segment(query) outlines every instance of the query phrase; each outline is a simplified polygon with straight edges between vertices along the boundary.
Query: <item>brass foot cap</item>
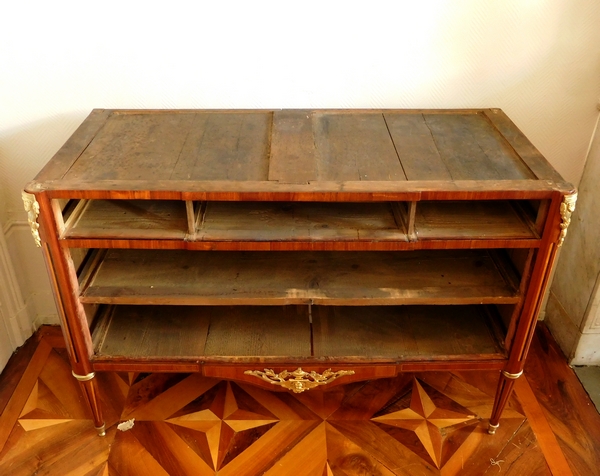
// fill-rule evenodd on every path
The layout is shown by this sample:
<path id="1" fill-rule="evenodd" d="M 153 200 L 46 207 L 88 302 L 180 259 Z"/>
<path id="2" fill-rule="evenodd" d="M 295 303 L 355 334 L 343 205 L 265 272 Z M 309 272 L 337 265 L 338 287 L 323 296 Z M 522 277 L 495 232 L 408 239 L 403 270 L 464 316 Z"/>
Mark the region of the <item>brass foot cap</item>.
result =
<path id="1" fill-rule="evenodd" d="M 97 431 L 99 436 L 104 437 L 106 434 L 106 427 L 104 423 L 103 425 L 99 427 L 95 427 L 95 428 Z"/>
<path id="2" fill-rule="evenodd" d="M 490 435 L 494 435 L 495 434 L 497 429 L 499 428 L 499 424 L 494 425 L 490 423 L 488 427 L 488 432 Z"/>

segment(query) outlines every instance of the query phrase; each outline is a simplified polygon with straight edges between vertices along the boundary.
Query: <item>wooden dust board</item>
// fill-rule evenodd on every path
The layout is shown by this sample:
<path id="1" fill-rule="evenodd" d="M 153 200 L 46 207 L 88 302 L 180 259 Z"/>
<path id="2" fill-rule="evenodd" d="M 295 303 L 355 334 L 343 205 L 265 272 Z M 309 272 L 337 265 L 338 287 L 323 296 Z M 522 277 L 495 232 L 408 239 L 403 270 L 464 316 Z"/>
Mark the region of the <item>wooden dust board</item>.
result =
<path id="1" fill-rule="evenodd" d="M 426 359 L 433 357 L 447 359 L 489 357 L 494 354 L 499 358 L 504 356 L 497 337 L 490 324 L 490 318 L 482 306 L 414 306 L 338 307 L 312 306 L 314 336 L 314 356 L 369 358 L 375 359 L 388 358 L 399 360 Z"/>
<path id="2" fill-rule="evenodd" d="M 415 222 L 415 230 L 418 239 L 456 239 L 460 238 L 483 239 L 504 239 L 537 238 L 536 234 L 533 230 L 533 225 L 516 210 L 509 201 L 495 200 L 488 201 L 423 201 L 417 203 Z"/>
<path id="3" fill-rule="evenodd" d="M 285 307 L 179 306 L 111 306 L 101 315 L 94 331 L 95 359 L 117 358 L 158 359 L 195 358 L 199 356 L 280 356 L 310 357 L 311 350 L 310 326 L 307 307 L 289 306 Z"/>
<path id="4" fill-rule="evenodd" d="M 203 222 L 200 226 L 194 239 L 209 241 L 236 240 L 266 241 L 299 240 L 319 241 L 324 240 L 384 240 L 407 241 L 406 233 L 396 221 L 391 205 L 387 202 L 357 203 L 289 202 L 208 202 Z"/>
<path id="5" fill-rule="evenodd" d="M 96 356 L 127 357 L 147 358 L 151 356 L 172 357 L 179 357 L 199 355 L 203 353 L 208 331 L 209 319 L 193 307 L 119 306 L 104 309 L 95 326 L 93 337 Z"/>
<path id="6" fill-rule="evenodd" d="M 185 204 L 181 201 L 163 200 L 89 200 L 81 203 L 82 210 L 75 209 L 73 213 L 77 214 L 71 225 L 67 227 L 63 237 L 68 238 L 112 238 L 183 239 L 188 229 Z"/>
<path id="7" fill-rule="evenodd" d="M 165 250 L 158 253 L 148 250 L 115 250 L 108 250 L 83 286 L 81 300 L 86 303 L 220 305 L 229 304 L 246 305 L 322 304 L 339 305 L 444 304 L 516 303 L 519 299 L 517 288 L 508 274 L 509 267 L 499 268 L 488 250 L 448 250 L 399 252 L 192 252 Z"/>
<path id="8" fill-rule="evenodd" d="M 505 359 L 500 342 L 501 338 L 492 327 L 493 312 L 488 314 L 484 306 L 374 306 L 366 308 L 347 306 L 249 306 L 110 306 L 100 317 L 94 331 L 95 360 L 116 360 L 124 358 L 145 360 L 194 359 L 234 363 L 261 359 L 285 361 L 290 358 L 299 359 L 304 362 L 341 359 L 352 362 L 393 362 L 439 358 L 446 360 L 475 360 L 483 358 Z"/>

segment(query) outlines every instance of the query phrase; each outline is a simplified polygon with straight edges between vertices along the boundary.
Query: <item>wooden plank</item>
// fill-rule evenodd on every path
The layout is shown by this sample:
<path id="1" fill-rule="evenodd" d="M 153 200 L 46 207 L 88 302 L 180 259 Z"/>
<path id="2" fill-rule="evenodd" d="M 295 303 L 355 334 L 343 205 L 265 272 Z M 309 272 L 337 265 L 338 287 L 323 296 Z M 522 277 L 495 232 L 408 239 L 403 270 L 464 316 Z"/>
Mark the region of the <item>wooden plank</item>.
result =
<path id="1" fill-rule="evenodd" d="M 398 229 L 391 209 L 388 203 L 350 203 L 296 202 L 209 202 L 207 206 L 202 231 L 197 234 L 195 240 L 220 241 L 240 240 L 257 241 L 305 240 L 317 241 L 332 240 L 354 241 L 359 240 L 393 240 L 406 241 L 406 235 Z"/>
<path id="2" fill-rule="evenodd" d="M 96 135 L 100 131 L 112 114 L 113 110 L 98 109 L 94 109 L 47 164 L 36 176 L 35 180 L 39 182 L 57 180 L 62 179 L 70 168 L 85 150 Z"/>
<path id="3" fill-rule="evenodd" d="M 134 358 L 194 356 L 203 354 L 209 323 L 208 315 L 190 307 L 164 308 L 152 306 L 137 306 L 129 307 L 119 306 L 111 309 L 100 318 L 104 321 L 96 327 L 93 337 L 95 346 L 95 355 L 100 358 L 105 355 Z"/>
<path id="4" fill-rule="evenodd" d="M 131 432 L 143 446 L 146 450 L 160 465 L 168 475 L 184 475 L 213 476 L 215 473 L 211 465 L 207 464 L 202 457 L 195 452 L 193 447 L 178 435 L 169 423 L 160 421 L 138 421 L 132 429 Z"/>
<path id="5" fill-rule="evenodd" d="M 328 420 L 327 427 L 328 454 L 331 454 L 331 474 L 345 476 L 361 474 L 388 476 L 436 476 L 442 474 L 428 461 L 426 462 L 410 449 L 411 444 L 406 442 L 402 443 L 373 424 L 361 421 L 343 420 Z M 344 456 L 344 450 L 349 451 Z"/>
<path id="6" fill-rule="evenodd" d="M 325 307 L 313 306 L 314 349 L 315 357 L 341 357 L 362 356 L 368 358 L 387 358 L 403 360 L 419 357 L 425 360 L 432 359 L 441 359 L 445 360 L 471 358 L 499 358 L 504 355 L 487 322 L 486 316 L 479 306 L 451 306 L 435 307 L 417 306 L 353 307 Z"/>
<path id="7" fill-rule="evenodd" d="M 94 329 L 95 360 L 122 357 L 130 359 L 146 359 L 155 360 L 179 358 L 193 358 L 201 356 L 277 356 L 281 357 L 292 356 L 306 357 L 311 355 L 309 318 L 307 308 L 291 306 L 281 307 L 225 307 L 115 306 L 102 317 L 103 321 Z"/>
<path id="8" fill-rule="evenodd" d="M 416 214 L 417 206 L 417 202 L 412 201 L 408 203 L 407 220 L 407 233 L 409 240 L 413 242 L 417 240 L 417 236 L 415 228 Z"/>
<path id="9" fill-rule="evenodd" d="M 403 168 L 408 180 L 452 180 L 452 177 L 439 153 L 431 132 L 422 114 L 405 114 L 393 112 L 383 114 Z"/>
<path id="10" fill-rule="evenodd" d="M 322 475 L 327 462 L 327 452 L 325 428 L 325 423 L 323 422 L 313 430 L 310 434 L 305 437 L 289 451 L 282 456 L 279 460 L 264 473 L 265 476 L 305 476 Z M 310 454 L 310 458 L 305 457 Z"/>
<path id="11" fill-rule="evenodd" d="M 408 240 L 408 231 L 409 227 L 408 210 L 407 212 L 408 205 L 404 203 L 400 202 L 390 202 L 390 205 L 395 222 L 397 227 L 402 233 L 406 234 Z"/>
<path id="12" fill-rule="evenodd" d="M 473 139 L 478 145 L 484 153 L 489 163 L 496 171 L 501 179 L 535 179 L 536 177 L 502 135 L 498 133 L 498 129 L 491 125 L 484 114 L 476 115 L 464 115 L 460 117 Z"/>
<path id="13" fill-rule="evenodd" d="M 145 431 L 150 425 L 142 420 L 172 423 L 173 414 L 194 417 L 193 413 L 202 402 L 214 402 L 210 409 L 219 408 L 227 397 L 229 408 L 248 409 L 253 400 L 279 419 L 275 431 L 242 446 L 240 456 L 223 467 L 231 474 L 245 474 L 250 463 L 253 472 L 276 471 L 304 449 L 313 448 L 320 462 L 325 450 L 329 464 L 338 471 L 347 467 L 357 470 L 372 469 L 362 463 L 368 460 L 382 462 L 395 474 L 459 474 L 465 476 L 487 474 L 595 474 L 598 467 L 600 416 L 550 335 L 543 326 L 533 344 L 526 368 L 527 383 L 535 395 L 522 398 L 517 381 L 516 392 L 495 436 L 491 437 L 484 431 L 490 411 L 497 373 L 473 371 L 474 366 L 467 372 L 428 372 L 416 376 L 439 392 L 426 391 L 438 411 L 451 410 L 457 402 L 481 420 L 478 426 L 466 439 L 462 434 L 462 426 L 439 429 L 444 437 L 441 469 L 437 469 L 409 448 L 418 449 L 414 431 L 401 433 L 391 427 L 384 434 L 372 418 L 409 408 L 413 395 L 406 392 L 406 382 L 412 382 L 412 374 L 331 388 L 327 386 L 296 395 L 285 392 L 268 392 L 251 385 L 239 385 L 235 392 L 210 393 L 220 382 L 194 374 L 189 376 L 161 374 L 143 375 L 132 386 L 132 376 L 114 374 L 107 377 L 122 380 L 123 397 L 128 394 L 127 401 L 114 402 L 116 410 L 126 405 L 120 420 L 135 417 L 138 430 Z M 124 433 L 110 427 L 106 438 L 98 438 L 88 419 L 75 421 L 27 432 L 18 425 L 14 427 L 0 459 L 0 473 L 5 474 L 99 474 L 89 468 L 107 468 L 102 462 L 109 458 L 113 466 L 136 475 L 144 463 L 136 465 L 138 450 L 146 456 L 160 451 L 166 457 L 178 458 L 185 452 L 184 441 L 194 450 L 196 442 L 203 441 L 203 432 L 196 432 L 196 440 L 168 441 L 182 436 L 159 433 L 154 441 L 149 434 L 138 442 L 139 448 L 123 444 L 123 436 L 135 436 L 135 430 Z M 207 410 L 204 421 L 220 425 L 250 421 L 246 415 L 219 421 L 220 417 Z M 533 425 L 540 415 L 520 416 L 532 403 L 545 412 L 540 418 L 547 421 L 545 428 Z M 329 421 L 325 440 L 311 432 L 325 417 Z M 52 406 L 52 399 L 39 393 L 38 408 Z M 71 378 L 69 369 L 61 367 L 56 375 L 58 381 Z M 549 431 L 555 434 L 555 444 L 548 452 Z M 564 467 L 556 469 L 557 459 L 566 459 L 569 471 Z M 22 403 L 29 399 L 29 391 L 20 395 Z M 440 422 L 438 413 L 428 418 Z M 301 426 L 307 431 L 293 432 Z"/>
<path id="14" fill-rule="evenodd" d="M 195 234 L 196 226 L 196 215 L 194 212 L 194 202 L 189 200 L 185 202 L 186 213 L 187 221 L 187 232 L 189 236 Z"/>
<path id="15" fill-rule="evenodd" d="M 52 349 L 50 345 L 41 339 L 31 359 L 31 360 L 13 393 L 0 416 L 0 452 L 1 452 L 26 402 L 27 398 L 31 392 L 41 372 Z"/>
<path id="16" fill-rule="evenodd" d="M 266 181 L 268 177 L 268 157 L 272 118 L 270 113 L 258 112 L 253 114 L 245 113 L 196 113 L 193 125 L 180 154 L 180 157 L 169 180 L 188 180 L 195 181 L 204 180 L 251 181 Z"/>
<path id="17" fill-rule="evenodd" d="M 276 425 L 260 438 L 243 453 L 243 456 L 233 459 L 218 472 L 219 476 L 237 476 L 245 474 L 252 475 L 266 474 L 265 472 L 274 462 L 278 460 L 293 447 L 302 440 L 319 424 L 318 420 L 291 419 L 282 421 Z"/>
<path id="18" fill-rule="evenodd" d="M 206 343 L 205 356 L 296 356 L 306 357 L 311 355 L 310 334 L 310 325 L 308 317 L 308 310 L 305 306 L 265 307 L 256 306 L 248 307 L 222 307 L 210 308 L 210 332 Z"/>
<path id="19" fill-rule="evenodd" d="M 163 250 L 159 253 L 143 250 L 109 250 L 98 271 L 82 289 L 82 302 L 133 304 L 231 304 L 274 305 L 313 303 L 336 305 L 445 304 L 515 303 L 520 299 L 514 288 L 506 283 L 486 250 L 407 252 L 403 253 L 383 252 L 338 253 L 334 252 L 204 252 L 189 253 L 180 251 Z"/>
<path id="20" fill-rule="evenodd" d="M 600 465 L 600 449 L 597 444 L 600 439 L 600 415 L 593 403 L 546 326 L 540 322 L 525 366 L 525 375 L 546 420 L 551 428 L 531 425 L 535 432 L 544 431 L 544 439 L 549 440 L 554 435 L 561 451 L 551 448 L 543 450 L 547 458 L 553 458 L 554 454 L 561 460 L 563 454 L 574 474 L 580 475 L 593 474 Z M 515 391 L 521 390 L 517 386 Z"/>
<path id="21" fill-rule="evenodd" d="M 534 226 L 536 231 L 541 234 L 544 228 L 545 222 L 547 218 L 550 205 L 550 200 L 541 200 L 537 209 L 537 211 Z"/>
<path id="22" fill-rule="evenodd" d="M 297 183 L 308 182 L 318 178 L 318 151 L 315 144 L 313 129 L 313 112 L 308 110 L 289 111 L 285 110 L 273 112 L 273 123 L 268 180 L 274 180 L 286 183 Z"/>
<path id="23" fill-rule="evenodd" d="M 432 133 L 439 152 L 454 180 L 514 180 L 534 178 L 520 160 L 519 156 L 510 148 L 498 133 L 487 122 L 481 115 L 446 115 L 424 114 L 425 120 Z"/>
<path id="24" fill-rule="evenodd" d="M 185 205 L 182 201 L 164 200 L 92 200 L 87 202 L 85 209 L 67 229 L 63 237 L 70 238 L 101 238 L 120 239 L 135 238 L 158 239 L 183 239 L 188 229 L 188 225 Z"/>
<path id="25" fill-rule="evenodd" d="M 340 432 L 335 426 L 335 422 L 327 422 L 322 424 L 326 429 L 323 441 L 326 445 L 326 466 L 321 473 L 314 472 L 310 475 L 334 476 L 363 475 L 392 476 L 406 476 L 410 473 L 401 470 L 397 471 L 395 465 L 390 465 L 391 455 L 403 460 L 405 468 L 414 469 L 418 458 L 407 449 L 395 442 L 391 444 L 385 439 L 374 435 L 370 432 L 372 425 L 362 425 L 358 433 L 365 437 L 363 441 L 357 441 L 346 433 Z M 420 476 L 435 474 L 427 470 L 420 472 Z M 376 442 L 377 450 L 373 451 L 372 445 Z M 381 458 L 382 454 L 386 456 Z"/>
<path id="26" fill-rule="evenodd" d="M 529 423 L 537 437 L 538 442 L 548 465 L 553 475 L 572 476 L 573 473 L 566 459 L 548 422 L 545 417 L 544 412 L 537 400 L 526 378 L 519 378 L 515 384 L 515 391 L 522 404 Z"/>
<path id="27" fill-rule="evenodd" d="M 117 180 L 159 180 L 169 176 L 176 164 L 196 115 L 192 114 L 173 114 L 151 115 L 141 113 L 137 115 L 112 115 L 84 152 L 65 175 L 64 179 L 77 181 L 86 180 L 110 179 Z"/>
<path id="28" fill-rule="evenodd" d="M 54 418 L 89 419 L 91 415 L 83 398 L 81 388 L 77 380 L 71 374 L 71 367 L 68 360 L 64 354 L 61 356 L 54 350 L 50 352 L 38 377 L 38 385 L 44 389 L 44 394 L 48 400 L 44 409 L 54 414 Z M 27 418 L 35 417 L 30 412 Z"/>
<path id="29" fill-rule="evenodd" d="M 565 183 L 563 178 L 554 169 L 543 156 L 511 120 L 507 117 L 505 113 L 499 109 L 485 110 L 484 113 L 487 118 L 516 152 L 520 158 L 535 175 L 540 180 L 550 180 L 559 183 Z"/>
<path id="30" fill-rule="evenodd" d="M 79 200 L 73 200 L 69 201 L 69 206 L 65 208 L 63 207 L 57 207 L 57 204 L 60 204 L 61 200 L 55 199 L 51 201 L 53 208 L 53 214 L 57 223 L 57 230 L 62 238 L 65 236 L 65 232 L 68 232 L 79 219 L 90 204 L 90 200 L 85 199 Z"/>
<path id="31" fill-rule="evenodd" d="M 259 200 L 266 201 L 330 201 L 347 202 L 433 200 L 446 199 L 450 200 L 471 199 L 551 199 L 556 191 L 573 194 L 574 188 L 568 184 L 564 186 L 548 181 L 526 180 L 505 180 L 483 181 L 470 180 L 448 181 L 318 181 L 305 184 L 291 184 L 272 181 L 230 181 L 224 180 L 206 181 L 176 180 L 144 181 L 93 180 L 95 181 L 65 181 L 59 184 L 51 182 L 33 185 L 31 191 L 47 190 L 49 198 L 100 199 L 114 198 L 123 199 L 160 199 L 230 201 Z"/>
<path id="32" fill-rule="evenodd" d="M 30 338 L 12 354 L 3 370 L 0 374 L 0 415 L 1 415 L 16 389 L 30 361 L 37 349 L 40 340 L 44 338 L 47 340 L 62 340 L 64 347 L 64 341 L 58 327 L 42 326 L 36 334 Z M 50 336 L 46 337 L 47 333 Z M 0 452 L 2 451 L 0 446 Z"/>
<path id="33" fill-rule="evenodd" d="M 539 153 L 526 139 L 508 118 L 500 110 L 484 111 L 451 110 L 441 111 L 430 110 L 428 114 L 441 118 L 445 118 L 459 115 L 464 118 L 475 121 L 476 127 L 482 127 L 485 132 L 484 137 L 497 139 L 503 135 L 525 162 L 530 161 L 537 161 L 544 166 L 538 164 L 539 169 L 537 173 L 540 178 L 550 178 L 564 184 L 559 175 L 550 167 Z M 178 117 L 187 117 L 194 116 L 195 123 L 193 129 L 189 131 L 191 136 L 198 135 L 198 139 L 202 140 L 203 135 L 199 117 L 209 117 L 241 115 L 245 116 L 260 115 L 269 116 L 271 111 L 226 112 L 222 111 L 157 111 L 153 113 L 149 111 L 100 111 L 94 111 L 82 125 L 82 129 L 90 130 L 83 135 L 92 135 L 85 140 L 88 140 L 77 155 L 67 147 L 61 150 L 60 154 L 68 156 L 69 161 L 74 161 L 89 143 L 91 149 L 97 148 L 97 143 L 101 136 L 105 136 L 107 127 L 103 128 L 99 136 L 90 145 L 89 142 L 110 114 L 108 129 L 114 128 L 114 123 L 124 120 L 132 124 L 137 121 L 146 122 L 166 117 L 176 121 Z M 373 118 L 384 113 L 388 117 L 397 118 L 401 122 L 408 118 L 413 119 L 421 117 L 422 110 L 380 111 L 337 111 L 333 110 L 319 113 L 340 117 L 353 117 L 357 115 Z M 168 137 L 164 145 L 172 144 L 172 154 L 182 152 L 173 141 L 172 136 L 161 131 L 157 131 L 164 137 Z M 490 119 L 490 129 L 496 133 L 490 135 L 486 134 L 489 132 L 483 122 L 478 119 L 485 115 Z M 195 141 L 183 137 L 187 148 L 193 149 Z M 49 176 L 45 173 L 38 176 L 38 182 L 46 181 Z M 183 156 L 178 159 L 181 165 L 187 164 Z M 57 158 L 51 162 L 57 167 L 61 160 Z M 402 148 L 401 141 L 396 140 L 396 146 Z M 499 144 L 506 148 L 506 144 L 501 139 Z M 88 157 L 90 150 L 85 150 L 84 156 Z M 195 162 L 195 157 L 193 153 L 189 158 Z M 79 159 L 75 167 L 81 167 Z M 393 126 L 391 121 L 389 125 L 392 133 Z M 532 170 L 537 171 L 536 167 L 532 165 Z M 131 142 L 131 137 L 127 137 L 127 141 Z M 94 181 L 102 177 L 95 176 Z M 280 113 L 285 114 L 290 111 L 283 111 Z M 81 181 L 81 176 L 76 178 Z M 490 142 L 490 146 L 496 142 Z M 198 129 L 199 134 L 195 134 Z M 262 179 L 267 179 L 263 175 Z M 95 125 L 94 121 L 99 122 Z M 172 179 L 177 178 L 173 175 Z M 186 132 L 180 130 L 180 133 Z"/>
<path id="34" fill-rule="evenodd" d="M 508 201 L 495 200 L 481 201 L 471 200 L 469 201 L 426 201 L 418 202 L 415 227 L 418 238 L 422 240 L 433 239 L 458 239 L 462 238 L 485 239 L 515 239 L 538 238 L 524 219 L 511 205 Z"/>
<path id="35" fill-rule="evenodd" d="M 318 180 L 323 181 L 365 180 L 372 181 L 402 181 L 406 179 L 382 114 L 359 114 L 351 115 L 320 112 L 313 115 L 314 141 L 319 154 L 318 173 Z"/>
<path id="36" fill-rule="evenodd" d="M 93 470 L 98 468 L 107 460 L 114 436 L 114 430 L 108 430 L 106 438 L 99 438 L 88 420 L 67 421 L 51 426 L 31 431 L 24 431 L 20 424 L 16 426 L 9 442 L 10 447 L 0 460 L 0 474 L 9 476 L 49 475 L 58 474 L 66 476 L 73 476 L 94 474 Z"/>
<path id="37" fill-rule="evenodd" d="M 109 464 L 110 470 L 109 475 L 113 472 L 118 475 L 130 475 L 138 473 L 159 476 L 169 476 L 169 473 L 165 470 L 131 432 L 124 432 L 118 434 L 112 447 L 109 459 Z"/>
<path id="38" fill-rule="evenodd" d="M 368 357 L 400 358 L 405 355 L 414 355 L 418 353 L 417 344 L 409 331 L 406 321 L 407 310 L 406 306 L 398 307 L 370 307 L 366 309 L 359 307 L 346 307 L 312 306 L 314 355 L 318 357 L 363 356 Z"/>
<path id="39" fill-rule="evenodd" d="M 288 241 L 250 241 L 246 240 L 234 241 L 205 241 L 157 240 L 133 239 L 65 239 L 60 242 L 62 246 L 69 247 L 72 251 L 79 248 L 87 249 L 92 248 L 161 249 L 200 251 L 329 251 L 395 251 L 440 249 L 536 248 L 540 246 L 541 239 L 475 239 L 467 238 L 452 240 L 429 240 L 406 242 L 407 241 L 385 240 L 374 241 L 368 240 L 344 241 L 340 240 L 332 241 L 325 240 L 321 241 L 308 240 Z"/>

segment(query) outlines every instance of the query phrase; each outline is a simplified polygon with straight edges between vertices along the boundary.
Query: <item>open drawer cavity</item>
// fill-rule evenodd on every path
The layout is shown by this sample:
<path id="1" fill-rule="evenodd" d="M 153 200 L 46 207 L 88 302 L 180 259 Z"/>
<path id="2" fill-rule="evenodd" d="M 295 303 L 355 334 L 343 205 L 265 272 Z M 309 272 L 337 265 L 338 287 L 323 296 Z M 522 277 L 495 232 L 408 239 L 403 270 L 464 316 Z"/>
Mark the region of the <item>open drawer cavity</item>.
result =
<path id="1" fill-rule="evenodd" d="M 438 240 L 538 240 L 545 217 L 546 202 L 495 200 L 461 201 L 381 202 L 335 202 L 197 201 L 163 200 L 72 200 L 62 207 L 55 200 L 64 239 L 166 239 L 205 242 L 357 242 L 396 242 Z"/>
<path id="2" fill-rule="evenodd" d="M 406 304 L 514 304 L 520 301 L 519 276 L 507 253 L 502 250 L 444 250 L 392 252 L 255 252 L 152 250 L 134 250 L 113 249 L 99 251 L 90 257 L 80 276 L 81 302 L 101 304 L 141 304 L 146 303 L 180 305 L 268 305 L 311 304 L 364 306 Z"/>
<path id="3" fill-rule="evenodd" d="M 253 362 L 284 361 L 292 357 L 295 362 L 392 362 L 439 359 L 450 360 L 473 360 L 505 357 L 503 328 L 493 306 L 391 306 L 362 308 L 341 306 L 150 306 L 109 306 L 102 309 L 93 328 L 94 360 L 144 359 L 197 359 L 207 362 Z"/>

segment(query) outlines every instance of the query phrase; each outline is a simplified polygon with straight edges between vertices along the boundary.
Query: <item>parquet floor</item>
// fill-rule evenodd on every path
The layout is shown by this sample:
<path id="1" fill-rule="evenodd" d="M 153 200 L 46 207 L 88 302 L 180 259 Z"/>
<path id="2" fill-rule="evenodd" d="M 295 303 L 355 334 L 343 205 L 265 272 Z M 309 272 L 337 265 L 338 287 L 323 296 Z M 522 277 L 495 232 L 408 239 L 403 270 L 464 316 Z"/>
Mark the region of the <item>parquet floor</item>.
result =
<path id="1" fill-rule="evenodd" d="M 58 329 L 44 327 L 11 360 L 0 381 L 0 475 L 87 475 L 91 476 L 218 475 L 370 476 L 413 475 L 600 475 L 600 416 L 545 329 L 539 329 L 526 370 L 526 378 L 519 379 L 496 436 L 489 436 L 486 431 L 498 375 L 494 372 L 430 372 L 314 390 L 300 394 L 266 391 L 252 386 L 187 374 L 98 373 L 108 428 L 106 438 L 98 437 L 70 368 Z M 116 424 L 132 421 L 131 429 L 118 430 Z"/>

